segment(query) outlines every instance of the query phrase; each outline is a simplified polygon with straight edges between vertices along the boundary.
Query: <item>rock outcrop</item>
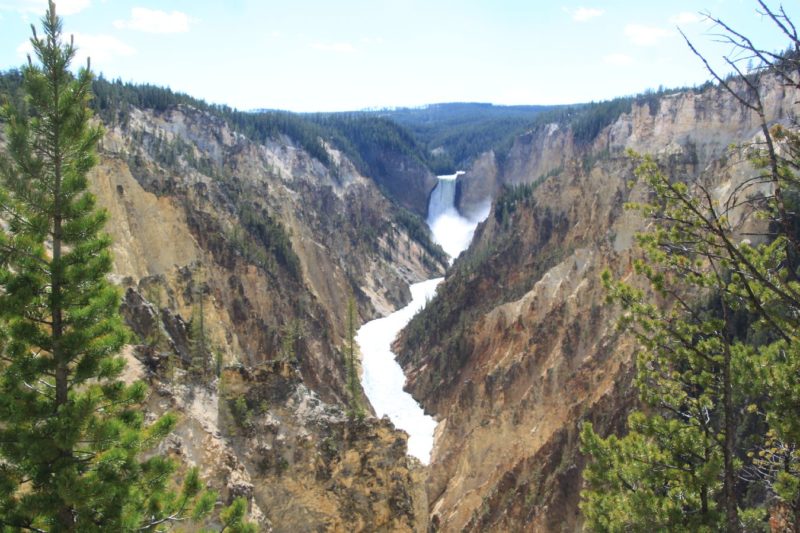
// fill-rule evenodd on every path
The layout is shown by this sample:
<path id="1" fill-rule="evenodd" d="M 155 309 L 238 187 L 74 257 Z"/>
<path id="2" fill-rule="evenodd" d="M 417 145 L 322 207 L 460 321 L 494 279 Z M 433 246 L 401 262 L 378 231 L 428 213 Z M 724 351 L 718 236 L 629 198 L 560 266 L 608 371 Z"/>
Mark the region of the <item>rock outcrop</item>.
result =
<path id="1" fill-rule="evenodd" d="M 424 487 L 425 469 L 417 460 L 407 455 L 407 435 L 395 429 L 388 419 L 352 418 L 339 406 L 327 403 L 305 386 L 295 365 L 287 362 L 272 362 L 253 369 L 237 366 L 224 368 L 218 378 L 204 385 L 188 380 L 182 370 L 174 370 L 168 374 L 143 371 L 136 377 L 150 379 L 154 389 L 148 404 L 149 413 L 176 412 L 182 414 L 178 425 L 161 445 L 159 451 L 174 458 L 183 466 L 198 466 L 204 479 L 219 492 L 224 503 L 243 496 L 250 502 L 250 519 L 258 523 L 259 530 L 279 532 L 310 531 L 425 531 L 427 523 L 427 498 Z M 134 358 L 130 358 L 129 368 L 147 368 Z"/>

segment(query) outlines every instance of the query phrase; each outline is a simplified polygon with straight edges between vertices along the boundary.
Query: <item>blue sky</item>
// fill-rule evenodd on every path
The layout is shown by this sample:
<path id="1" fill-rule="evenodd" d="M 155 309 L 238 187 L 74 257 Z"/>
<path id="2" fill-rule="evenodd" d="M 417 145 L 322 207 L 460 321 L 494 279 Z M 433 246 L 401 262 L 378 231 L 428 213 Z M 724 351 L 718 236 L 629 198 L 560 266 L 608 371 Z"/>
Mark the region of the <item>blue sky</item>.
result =
<path id="1" fill-rule="evenodd" d="M 65 21 L 65 32 L 74 34 L 77 45 L 92 57 L 92 68 L 110 78 L 164 85 L 216 103 L 224 103 L 241 109 L 276 108 L 300 111 L 325 111 L 415 105 L 451 101 L 476 101 L 503 104 L 560 104 L 606 99 L 654 88 L 693 85 L 704 82 L 709 77 L 675 29 L 679 25 L 709 58 L 717 59 L 732 51 L 714 40 L 715 31 L 697 13 L 710 11 L 769 49 L 783 48 L 786 43 L 770 22 L 757 13 L 755 0 L 669 0 L 545 2 L 534 0 L 234 0 L 208 2 L 196 0 L 62 0 L 56 4 Z M 36 23 L 45 10 L 46 0 L 0 0 L 0 70 L 24 63 L 31 22 Z M 788 0 L 786 9 L 800 23 L 800 8 L 795 0 Z"/>

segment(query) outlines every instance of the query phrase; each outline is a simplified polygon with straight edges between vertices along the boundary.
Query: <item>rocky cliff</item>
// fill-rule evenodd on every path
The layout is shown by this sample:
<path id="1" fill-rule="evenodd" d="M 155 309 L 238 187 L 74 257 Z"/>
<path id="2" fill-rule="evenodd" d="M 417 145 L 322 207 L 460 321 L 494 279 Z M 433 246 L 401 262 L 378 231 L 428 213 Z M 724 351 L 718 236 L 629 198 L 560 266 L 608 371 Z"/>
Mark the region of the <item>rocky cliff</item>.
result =
<path id="1" fill-rule="evenodd" d="M 143 281 L 161 286 L 165 305 L 187 319 L 203 299 L 212 340 L 224 354 L 223 361 L 256 364 L 277 356 L 284 328 L 296 322 L 303 328 L 302 347 L 297 354 L 305 381 L 326 398 L 341 397 L 342 369 L 335 350 L 342 338 L 347 295 L 355 293 L 362 318 L 377 316 L 408 300 L 406 285 L 440 271 L 443 266 L 390 217 L 394 209 L 370 180 L 358 174 L 351 162 L 330 148 L 334 168 L 327 168 L 285 138 L 264 145 L 251 142 L 215 116 L 186 106 L 159 113 L 134 108 L 123 125 L 110 126 L 102 143 L 101 162 L 91 180 L 100 204 L 111 212 L 110 232 L 114 240 L 115 272 L 123 285 L 141 290 Z"/>
<path id="2" fill-rule="evenodd" d="M 624 153 L 628 149 L 654 154 L 670 175 L 689 182 L 701 180 L 720 197 L 754 172 L 730 143 L 749 143 L 760 134 L 758 118 L 744 110 L 724 89 L 711 88 L 702 92 L 682 92 L 660 98 L 654 105 L 634 105 L 605 128 L 590 142 L 578 142 L 568 126 L 547 123 L 518 138 L 501 164 L 493 154 L 485 154 L 462 179 L 460 199 L 462 211 L 468 211 L 487 194 L 498 195 L 488 220 L 480 227 L 469 251 L 458 259 L 430 305 L 405 330 L 398 345 L 412 392 L 439 421 L 427 485 L 432 527 L 444 531 L 575 531 L 582 527 L 578 507 L 583 459 L 578 451 L 578 427 L 586 419 L 605 432 L 622 428 L 626 412 L 637 401 L 631 382 L 635 345 L 615 328 L 617 310 L 605 305 L 599 274 L 606 268 L 624 280 L 631 277 L 634 234 L 644 228 L 644 221 L 623 209 L 624 202 L 640 200 L 646 192 L 633 176 L 634 162 Z M 798 95 L 767 78 L 762 87 L 769 121 L 787 121 L 799 111 Z M 525 185 L 503 191 L 503 185 Z"/>
<path id="3" fill-rule="evenodd" d="M 242 494 L 251 502 L 251 515 L 264 530 L 285 531 L 309 530 L 400 531 L 425 530 L 427 518 L 423 468 L 406 454 L 406 436 L 387 421 L 368 416 L 363 421 L 346 413 L 345 368 L 342 351 L 348 295 L 355 295 L 361 321 L 387 313 L 410 298 L 406 285 L 444 272 L 440 254 L 408 230 L 408 213 L 402 212 L 340 152 L 326 145 L 329 163 L 324 165 L 286 135 L 258 143 L 238 132 L 219 116 L 184 104 L 161 110 L 131 107 L 109 122 L 100 149 L 100 163 L 91 175 L 92 190 L 111 215 L 107 228 L 113 239 L 115 279 L 125 292 L 122 311 L 140 341 L 128 351 L 130 377 L 140 377 L 151 383 L 150 413 L 173 411 L 182 416 L 176 430 L 161 447 L 184 465 L 199 465 L 204 476 L 228 500 Z"/>

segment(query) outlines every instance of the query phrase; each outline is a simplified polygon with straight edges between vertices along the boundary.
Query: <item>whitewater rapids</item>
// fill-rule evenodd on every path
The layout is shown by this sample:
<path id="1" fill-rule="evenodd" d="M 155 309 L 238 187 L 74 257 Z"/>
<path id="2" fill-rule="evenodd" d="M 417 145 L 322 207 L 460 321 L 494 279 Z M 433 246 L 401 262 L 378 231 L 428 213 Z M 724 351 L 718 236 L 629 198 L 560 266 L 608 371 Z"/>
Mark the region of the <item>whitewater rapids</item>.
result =
<path id="1" fill-rule="evenodd" d="M 420 405 L 404 390 L 405 376 L 391 349 L 391 343 L 411 319 L 435 294 L 437 286 L 444 278 L 437 278 L 410 285 L 412 301 L 405 307 L 385 317 L 368 322 L 358 330 L 356 337 L 362 356 L 362 386 L 378 417 L 388 415 L 396 427 L 409 433 L 408 454 L 417 457 L 424 465 L 429 463 L 437 422 L 430 416 L 426 415 Z M 488 207 L 482 217 L 472 220 L 460 215 L 455 205 L 458 176 L 464 173 L 460 171 L 453 175 L 441 176 L 430 197 L 427 221 L 435 240 L 453 259 L 469 246 L 478 223 L 488 215 Z"/>
<path id="2" fill-rule="evenodd" d="M 405 376 L 401 367 L 395 360 L 395 355 L 391 350 L 391 344 L 401 330 L 435 293 L 436 287 L 444 278 L 436 278 L 409 286 L 413 300 L 405 307 L 385 317 L 368 322 L 359 329 L 356 338 L 362 353 L 362 385 L 378 416 L 388 415 L 396 427 L 409 433 L 408 453 L 420 459 L 424 464 L 428 464 L 433 443 L 433 437 L 436 421 L 425 413 L 413 398 L 403 390 Z"/>

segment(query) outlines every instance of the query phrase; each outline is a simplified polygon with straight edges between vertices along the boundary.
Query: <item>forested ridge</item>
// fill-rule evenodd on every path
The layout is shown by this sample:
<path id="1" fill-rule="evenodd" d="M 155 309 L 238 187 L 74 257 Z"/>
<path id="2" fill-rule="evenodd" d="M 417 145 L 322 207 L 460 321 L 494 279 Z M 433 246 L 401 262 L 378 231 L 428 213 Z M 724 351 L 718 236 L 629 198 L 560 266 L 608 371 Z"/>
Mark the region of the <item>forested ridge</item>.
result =
<path id="1" fill-rule="evenodd" d="M 552 123 L 570 128 L 577 144 L 590 144 L 601 130 L 632 109 L 632 105 L 648 105 L 653 114 L 663 96 L 683 91 L 702 91 L 708 85 L 692 88 L 649 90 L 639 94 L 620 97 L 605 101 L 554 106 L 499 106 L 486 103 L 443 103 L 419 107 L 332 113 L 298 113 L 275 110 L 241 111 L 226 105 L 211 104 L 186 94 L 150 84 L 108 80 L 101 75 L 93 81 L 92 109 L 108 124 L 125 124 L 133 107 L 163 112 L 180 105 L 186 105 L 207 112 L 224 120 L 236 131 L 259 143 L 285 135 L 326 166 L 332 164 L 325 143 L 345 153 L 365 176 L 376 178 L 386 173 L 386 154 L 399 154 L 412 159 L 435 174 L 449 174 L 465 168 L 482 153 L 493 150 L 501 163 L 518 135 Z M 0 93 L 21 104 L 18 94 L 21 78 L 19 70 L 0 72 Z"/>
<path id="2" fill-rule="evenodd" d="M 260 143 L 284 134 L 326 166 L 331 164 L 325 141 L 345 153 L 366 176 L 373 177 L 385 171 L 382 153 L 396 153 L 412 158 L 436 174 L 448 174 L 467 167 L 474 158 L 492 149 L 501 160 L 517 136 L 527 131 L 553 123 L 570 128 L 577 143 L 590 143 L 602 129 L 614 122 L 622 113 L 629 113 L 634 105 L 648 105 L 653 114 L 657 109 L 659 99 L 666 95 L 687 90 L 701 91 L 705 86 L 694 88 L 649 90 L 639 94 L 604 101 L 560 106 L 500 106 L 482 103 L 444 103 L 420 107 L 333 113 L 298 113 L 274 110 L 242 111 L 226 105 L 211 104 L 186 94 L 150 84 L 108 80 L 101 75 L 93 81 L 92 109 L 108 124 L 125 124 L 133 107 L 163 112 L 180 105 L 186 105 L 207 112 L 224 120 L 235 130 Z M 21 80 L 19 70 L 0 72 L 0 93 L 21 104 L 18 93 Z"/>
<path id="3" fill-rule="evenodd" d="M 476 157 L 489 150 L 501 152 L 508 148 L 516 135 L 522 133 L 532 125 L 539 114 L 555 108 L 551 106 L 499 106 L 486 103 L 442 103 L 413 108 L 402 108 L 367 112 L 390 119 L 410 130 L 424 147 L 432 169 L 438 174 L 450 174 L 465 167 Z"/>

